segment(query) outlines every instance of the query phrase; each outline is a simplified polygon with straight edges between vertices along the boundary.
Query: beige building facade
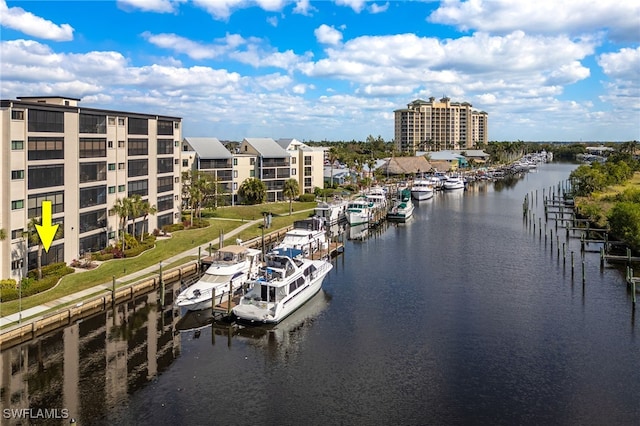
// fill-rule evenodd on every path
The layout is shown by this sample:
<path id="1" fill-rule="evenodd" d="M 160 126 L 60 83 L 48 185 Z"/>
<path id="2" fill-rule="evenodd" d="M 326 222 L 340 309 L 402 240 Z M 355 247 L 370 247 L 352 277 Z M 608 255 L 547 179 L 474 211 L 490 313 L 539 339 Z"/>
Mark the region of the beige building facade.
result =
<path id="1" fill-rule="evenodd" d="M 88 252 L 101 249 L 116 241 L 118 217 L 110 212 L 116 201 L 137 194 L 157 208 L 157 213 L 136 221 L 139 229 L 149 232 L 180 220 L 180 142 L 182 138 L 182 118 L 176 117 L 87 108 L 79 105 L 80 99 L 60 97 L 21 97 L 16 100 L 0 100 L 0 133 L 2 137 L 0 160 L 0 229 L 5 230 L 6 238 L 0 242 L 0 278 L 20 279 L 26 269 L 35 269 L 37 246 L 25 248 L 24 232 L 32 219 L 42 217 L 42 201 L 49 200 L 52 205 L 52 221 L 62 226 L 62 232 L 43 256 L 42 263 L 70 262 Z"/>
<path id="2" fill-rule="evenodd" d="M 434 151 L 458 149 L 466 149 L 486 145 L 488 141 L 488 114 L 483 111 L 474 110 L 469 102 L 452 102 L 447 96 L 438 100 L 432 97 L 427 101 L 418 99 L 408 104 L 406 108 L 394 111 L 394 131 L 396 150 L 414 155 L 416 151 Z"/>

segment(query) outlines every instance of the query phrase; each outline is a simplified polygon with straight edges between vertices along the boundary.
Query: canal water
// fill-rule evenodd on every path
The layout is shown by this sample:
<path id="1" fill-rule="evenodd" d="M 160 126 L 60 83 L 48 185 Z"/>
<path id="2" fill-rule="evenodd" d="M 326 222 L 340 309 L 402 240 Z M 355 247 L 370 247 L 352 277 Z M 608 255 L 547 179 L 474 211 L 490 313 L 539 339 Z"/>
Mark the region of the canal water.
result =
<path id="1" fill-rule="evenodd" d="M 541 234 L 536 222 L 543 216 L 543 191 L 566 179 L 575 165 L 550 163 L 514 181 L 478 184 L 466 192 L 443 193 L 417 205 L 413 218 L 406 224 L 391 225 L 346 243 L 344 255 L 337 258 L 320 294 L 276 328 L 236 328 L 221 324 L 208 324 L 204 315 L 181 316 L 170 308 L 159 309 L 157 294 L 143 297 L 40 339 L 2 352 L 2 408 L 67 409 L 80 425 L 213 425 L 385 424 L 402 425 L 487 424 L 498 425 L 633 425 L 640 419 L 640 329 L 621 270 L 608 266 L 601 269 L 597 252 L 584 253 L 584 284 L 579 240 L 549 222 Z M 523 200 L 528 193 L 536 213 L 535 220 L 523 219 Z M 557 251 L 558 244 L 566 244 L 566 257 Z M 575 268 L 572 273 L 570 253 L 575 252 Z"/>

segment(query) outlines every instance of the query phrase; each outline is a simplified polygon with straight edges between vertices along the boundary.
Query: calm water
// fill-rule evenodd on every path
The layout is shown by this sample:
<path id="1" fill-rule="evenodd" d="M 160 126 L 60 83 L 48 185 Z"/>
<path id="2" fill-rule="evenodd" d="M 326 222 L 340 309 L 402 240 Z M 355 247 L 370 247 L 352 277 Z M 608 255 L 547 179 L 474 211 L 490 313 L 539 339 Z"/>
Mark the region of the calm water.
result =
<path id="1" fill-rule="evenodd" d="M 560 243 L 567 242 L 567 261 L 526 221 L 521 217 L 524 194 L 538 192 L 537 219 L 542 211 L 542 190 L 567 178 L 574 165 L 549 164 L 511 184 L 477 186 L 473 191 L 440 194 L 416 207 L 414 219 L 404 225 L 392 225 L 362 241 L 349 241 L 317 297 L 275 329 L 251 328 L 242 330 L 221 326 L 179 331 L 199 324 L 195 315 L 180 320 L 169 308 L 159 313 L 154 294 L 42 339 L 2 352 L 2 407 L 68 408 L 80 425 L 153 424 L 233 424 L 268 425 L 331 424 L 358 425 L 487 424 L 632 425 L 640 419 L 640 320 L 635 318 L 629 294 L 619 271 L 608 267 L 601 271 L 597 253 L 585 255 L 586 284 L 582 284 L 579 239 L 566 240 L 562 229 Z M 572 277 L 569 251 L 576 252 L 576 270 Z"/>

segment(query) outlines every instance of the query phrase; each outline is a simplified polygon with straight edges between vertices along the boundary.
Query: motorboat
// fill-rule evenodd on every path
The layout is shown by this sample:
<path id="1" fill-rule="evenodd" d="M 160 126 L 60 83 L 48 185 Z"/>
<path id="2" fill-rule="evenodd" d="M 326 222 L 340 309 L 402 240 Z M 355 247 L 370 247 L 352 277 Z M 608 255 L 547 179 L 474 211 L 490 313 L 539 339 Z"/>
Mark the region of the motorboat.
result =
<path id="1" fill-rule="evenodd" d="M 340 223 L 346 220 L 346 212 L 348 204 L 347 200 L 335 200 L 332 202 L 321 202 L 316 206 L 315 211 L 315 215 L 323 219 L 325 227 L 329 227 L 336 224 Z"/>
<path id="2" fill-rule="evenodd" d="M 249 283 L 251 290 L 241 297 L 238 305 L 233 308 L 233 313 L 240 322 L 265 323 L 278 323 L 302 306 L 320 290 L 324 279 L 333 267 L 331 263 L 323 259 L 319 260 L 311 260 L 298 255 L 294 249 L 279 250 L 267 253 L 264 264 L 260 270 L 259 277 Z"/>
<path id="3" fill-rule="evenodd" d="M 321 249 L 325 249 L 328 247 L 324 223 L 322 219 L 314 216 L 314 217 L 307 219 L 295 221 L 292 229 L 286 232 L 284 238 L 275 248 L 291 248 L 299 250 L 306 256 L 316 252 Z"/>
<path id="4" fill-rule="evenodd" d="M 231 290 L 232 294 L 240 288 L 250 277 L 258 273 L 260 250 L 251 249 L 240 245 L 229 245 L 213 253 L 212 262 L 200 279 L 195 283 L 180 292 L 175 301 L 176 306 L 190 310 L 198 310 L 207 308 L 212 306 L 212 298 L 219 302 L 225 300 Z"/>
<path id="5" fill-rule="evenodd" d="M 443 188 L 446 190 L 455 190 L 464 189 L 465 185 L 464 181 L 461 177 L 457 176 L 450 176 L 444 181 Z"/>
<path id="6" fill-rule="evenodd" d="M 368 223 L 372 215 L 372 210 L 374 206 L 373 202 L 369 201 L 366 197 L 360 196 L 350 201 L 347 206 L 346 215 L 349 225 L 357 225 L 365 223 Z"/>
<path id="7" fill-rule="evenodd" d="M 412 191 L 408 189 L 404 189 L 400 194 L 400 196 L 395 205 L 391 208 L 387 214 L 387 219 L 391 220 L 400 221 L 404 222 L 409 219 L 412 215 L 414 210 L 414 206 L 411 200 Z"/>
<path id="8" fill-rule="evenodd" d="M 415 179 L 411 187 L 411 196 L 415 199 L 419 201 L 426 200 L 432 198 L 434 194 L 434 187 L 433 183 L 429 180 L 425 179 Z"/>

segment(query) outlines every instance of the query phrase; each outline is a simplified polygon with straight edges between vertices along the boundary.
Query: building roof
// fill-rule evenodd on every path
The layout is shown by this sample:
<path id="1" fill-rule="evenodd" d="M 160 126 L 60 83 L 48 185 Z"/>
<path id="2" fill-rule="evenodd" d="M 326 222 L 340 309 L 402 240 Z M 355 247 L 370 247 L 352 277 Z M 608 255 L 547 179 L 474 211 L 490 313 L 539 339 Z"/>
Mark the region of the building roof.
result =
<path id="1" fill-rule="evenodd" d="M 232 154 L 216 137 L 189 137 L 184 139 L 198 155 L 200 158 L 207 159 L 227 159 L 232 158 Z"/>
<path id="2" fill-rule="evenodd" d="M 491 156 L 482 150 L 464 149 L 462 150 L 452 150 L 451 152 L 462 155 L 465 157 L 484 158 L 490 157 Z"/>
<path id="3" fill-rule="evenodd" d="M 250 145 L 258 152 L 261 157 L 266 158 L 281 158 L 290 157 L 290 154 L 275 141 L 271 138 L 246 138 L 242 141 L 244 141 Z"/>
<path id="4" fill-rule="evenodd" d="M 428 152 L 423 154 L 428 154 L 430 158 L 430 160 L 445 161 L 456 161 L 460 158 L 464 158 L 465 157 L 461 155 L 450 151 L 436 151 L 432 152 Z"/>
<path id="5" fill-rule="evenodd" d="M 415 157 L 393 157 L 387 160 L 385 164 L 381 168 L 384 172 L 395 175 L 406 174 L 414 174 L 424 172 L 429 172 L 432 168 L 432 166 L 428 160 L 423 156 L 417 156 Z"/>

